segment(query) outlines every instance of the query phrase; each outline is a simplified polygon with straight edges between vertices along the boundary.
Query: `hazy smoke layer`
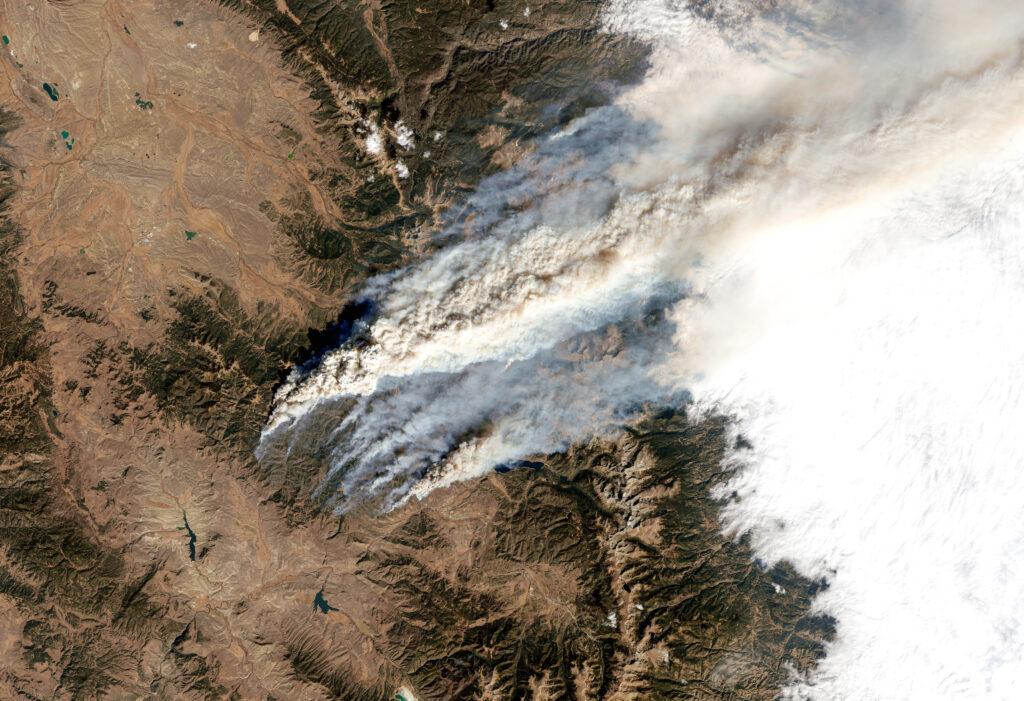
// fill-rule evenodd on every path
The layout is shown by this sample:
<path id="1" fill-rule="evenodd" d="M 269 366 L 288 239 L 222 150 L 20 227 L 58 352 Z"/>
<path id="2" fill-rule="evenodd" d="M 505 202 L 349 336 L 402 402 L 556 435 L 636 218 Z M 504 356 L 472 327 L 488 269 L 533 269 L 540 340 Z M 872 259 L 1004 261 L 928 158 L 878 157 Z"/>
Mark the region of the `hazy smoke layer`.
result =
<path id="1" fill-rule="evenodd" d="M 822 699 L 1010 699 L 1024 686 L 1024 521 L 1019 507 L 1024 481 L 1024 328 L 1014 313 L 1024 302 L 1024 87 L 1021 66 L 1024 6 L 1019 0 L 804 1 L 680 3 L 614 0 L 606 12 L 609 29 L 642 35 L 657 47 L 651 73 L 614 108 L 597 112 L 546 141 L 534 159 L 484 186 L 446 234 L 457 242 L 422 266 L 376 281 L 366 290 L 378 309 L 352 342 L 282 390 L 263 447 L 303 439 L 328 409 L 342 416 L 327 441 L 339 503 L 384 490 L 393 501 L 612 428 L 648 403 L 693 400 L 699 410 L 728 412 L 755 448 L 732 457 L 744 469 L 721 493 L 732 494 L 726 528 L 752 532 L 765 560 L 790 559 L 807 575 L 827 575 L 832 583 L 817 604 L 839 620 L 839 638 L 813 678 L 793 681 L 791 697 Z"/>

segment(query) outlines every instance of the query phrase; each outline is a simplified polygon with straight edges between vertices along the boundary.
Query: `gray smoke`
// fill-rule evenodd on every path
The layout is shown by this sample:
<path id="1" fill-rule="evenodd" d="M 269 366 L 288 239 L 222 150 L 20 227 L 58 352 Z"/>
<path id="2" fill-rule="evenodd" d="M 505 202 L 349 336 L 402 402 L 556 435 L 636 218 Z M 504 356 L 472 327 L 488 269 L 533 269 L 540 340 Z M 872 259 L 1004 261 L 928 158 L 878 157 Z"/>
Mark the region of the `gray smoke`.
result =
<path id="1" fill-rule="evenodd" d="M 654 48 L 650 72 L 612 108 L 596 111 L 547 139 L 517 168 L 488 182 L 450 219 L 442 251 L 420 265 L 371 282 L 365 291 L 377 308 L 353 341 L 283 387 L 261 445 L 262 454 L 315 450 L 331 468 L 321 492 L 341 509 L 368 498 L 385 505 L 611 430 L 652 404 L 692 402 L 691 410 L 731 414 L 755 448 L 729 457 L 737 474 L 723 489 L 726 530 L 749 533 L 763 561 L 789 560 L 807 577 L 836 573 L 815 604 L 840 622 L 837 641 L 809 679 L 794 679 L 785 699 L 1012 699 L 1024 688 L 1024 540 L 1019 495 L 1024 493 L 1024 327 L 1017 321 L 1024 302 L 1024 69 L 1024 4 L 1017 0 L 809 0 L 719 1 L 609 0 L 606 26 L 649 40 Z"/>
<path id="2" fill-rule="evenodd" d="M 698 10 L 656 2 L 611 3 L 607 25 L 649 39 L 657 48 L 649 77 L 614 107 L 598 109 L 538 143 L 537 151 L 510 171 L 487 180 L 450 218 L 439 238 L 444 248 L 421 265 L 372 280 L 362 293 L 377 309 L 355 340 L 330 354 L 310 373 L 295 372 L 280 392 L 259 453 L 315 439 L 331 467 L 324 485 L 339 507 L 382 494 L 386 503 L 538 453 L 561 450 L 571 441 L 611 429 L 648 403 L 676 401 L 686 396 L 687 364 L 675 362 L 686 336 L 674 327 L 681 301 L 704 276 L 703 257 L 744 239 L 739 232 L 784 224 L 926 173 L 933 155 L 928 141 L 948 116 L 949 102 L 984 80 L 996 50 L 950 34 L 973 20 L 968 2 L 951 8 L 929 2 L 796 2 L 699 4 Z M 580 356 L 570 350 L 582 343 L 616 348 Z M 320 424 L 326 419 L 337 424 L 326 438 Z"/>

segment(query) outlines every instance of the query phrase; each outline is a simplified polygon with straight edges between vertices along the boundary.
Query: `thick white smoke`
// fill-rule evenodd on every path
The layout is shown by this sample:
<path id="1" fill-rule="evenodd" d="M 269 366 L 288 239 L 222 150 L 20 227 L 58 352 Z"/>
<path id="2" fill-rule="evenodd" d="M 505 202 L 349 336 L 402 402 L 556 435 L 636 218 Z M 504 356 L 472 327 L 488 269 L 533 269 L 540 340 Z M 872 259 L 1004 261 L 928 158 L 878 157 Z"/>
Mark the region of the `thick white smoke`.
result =
<path id="1" fill-rule="evenodd" d="M 606 108 L 589 115 L 541 144 L 538 152 L 514 171 L 485 184 L 446 233 L 469 238 L 447 248 L 423 265 L 373 282 L 365 292 L 377 303 L 376 317 L 361 334 L 366 342 L 352 343 L 328 355 L 312 375 L 296 374 L 282 390 L 263 439 L 263 452 L 281 441 L 309 441 L 307 428 L 323 421 L 323 411 L 344 413 L 326 447 L 333 467 L 328 489 L 338 489 L 340 506 L 386 489 L 388 503 L 403 498 L 424 473 L 415 493 L 536 453 L 566 448 L 569 441 L 588 432 L 615 429 L 641 402 L 670 399 L 680 391 L 648 375 L 655 349 L 671 335 L 651 314 L 680 298 L 685 285 L 662 269 L 660 246 L 652 242 L 659 230 L 639 231 L 636 211 L 627 203 L 649 210 L 649 203 L 620 178 L 635 158 L 653 147 L 650 128 L 618 108 Z M 624 323 L 646 332 L 633 334 L 628 343 L 616 340 Z M 673 209 L 649 215 L 650 222 L 673 223 Z"/>
<path id="2" fill-rule="evenodd" d="M 648 402 L 676 401 L 689 392 L 698 410 L 729 413 L 753 447 L 729 458 L 742 468 L 727 486 L 726 530 L 751 533 L 765 561 L 790 560 L 803 572 L 832 582 L 815 604 L 838 620 L 838 639 L 811 678 L 793 680 L 788 696 L 817 699 L 1011 699 L 1024 687 L 1024 445 L 1024 325 L 1015 317 L 1024 302 L 1024 77 L 1024 4 L 1018 0 L 736 1 L 697 4 L 615 0 L 607 9 L 607 25 L 654 42 L 655 54 L 649 77 L 611 109 L 591 115 L 550 140 L 517 171 L 487 184 L 450 233 L 468 236 L 422 266 L 373 283 L 378 312 L 353 343 L 283 390 L 264 442 L 301 440 L 303 428 L 328 408 L 343 409 L 330 447 L 343 498 L 385 488 L 395 500 L 609 429 Z"/>

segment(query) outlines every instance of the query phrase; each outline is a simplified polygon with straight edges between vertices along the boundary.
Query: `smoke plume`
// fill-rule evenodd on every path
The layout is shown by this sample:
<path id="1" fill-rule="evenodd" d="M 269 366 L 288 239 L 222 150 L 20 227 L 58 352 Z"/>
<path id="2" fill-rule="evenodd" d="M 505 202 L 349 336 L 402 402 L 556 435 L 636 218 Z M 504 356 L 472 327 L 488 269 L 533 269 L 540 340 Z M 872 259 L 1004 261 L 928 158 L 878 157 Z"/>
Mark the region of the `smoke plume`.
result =
<path id="1" fill-rule="evenodd" d="M 751 532 L 764 561 L 790 560 L 806 575 L 827 576 L 833 583 L 816 604 L 839 621 L 838 639 L 812 678 L 793 680 L 791 698 L 868 699 L 1010 698 L 1023 685 L 1024 535 L 1017 495 L 1024 493 L 1024 448 L 1016 434 L 1024 421 L 1024 327 L 1014 317 L 1024 299 L 1024 142 L 1022 60 L 1024 6 L 1017 0 L 804 1 L 677 3 L 613 0 L 605 11 L 608 31 L 633 33 L 655 47 L 650 73 L 612 107 L 596 110 L 547 139 L 515 169 L 484 184 L 442 233 L 447 246 L 421 265 L 372 281 L 363 292 L 376 308 L 347 343 L 309 372 L 296 372 L 279 395 L 260 450 L 309 439 L 309 427 L 337 416 L 323 443 L 333 470 L 325 485 L 339 507 L 374 496 L 391 503 L 615 428 L 650 405 L 689 402 L 696 411 L 725 412 L 754 447 L 731 456 L 738 475 L 722 489 L 729 532 Z"/>

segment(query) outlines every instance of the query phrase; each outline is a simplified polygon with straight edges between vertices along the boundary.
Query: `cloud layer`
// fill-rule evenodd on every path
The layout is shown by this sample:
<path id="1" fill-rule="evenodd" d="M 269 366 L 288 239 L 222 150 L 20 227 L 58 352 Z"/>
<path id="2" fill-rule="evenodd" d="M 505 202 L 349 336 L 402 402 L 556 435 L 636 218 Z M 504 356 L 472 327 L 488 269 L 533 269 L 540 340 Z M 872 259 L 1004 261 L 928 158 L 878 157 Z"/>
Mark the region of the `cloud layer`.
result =
<path id="1" fill-rule="evenodd" d="M 827 576 L 833 584 L 816 603 L 840 622 L 838 640 L 812 678 L 795 681 L 788 692 L 794 699 L 1004 699 L 1023 686 L 1024 534 L 1016 496 L 1024 492 L 1024 449 L 1016 433 L 1024 418 L 1024 327 L 1014 317 L 1024 300 L 1024 83 L 1021 69 L 1024 5 L 1006 0 L 907 0 L 903 2 L 721 2 L 700 4 L 613 0 L 606 10 L 609 30 L 635 33 L 656 45 L 650 75 L 614 107 L 595 112 L 546 140 L 531 159 L 487 183 L 451 221 L 444 251 L 415 268 L 376 280 L 364 291 L 377 307 L 351 342 L 284 387 L 264 436 L 264 447 L 308 439 L 303 430 L 327 410 L 341 417 L 327 442 L 338 506 L 379 493 L 392 502 L 616 427 L 647 405 L 691 400 L 699 411 L 727 412 L 753 447 L 730 458 L 742 470 L 722 493 L 739 495 L 726 508 L 726 530 L 751 533 L 765 561 L 790 560 L 806 575 Z"/>

